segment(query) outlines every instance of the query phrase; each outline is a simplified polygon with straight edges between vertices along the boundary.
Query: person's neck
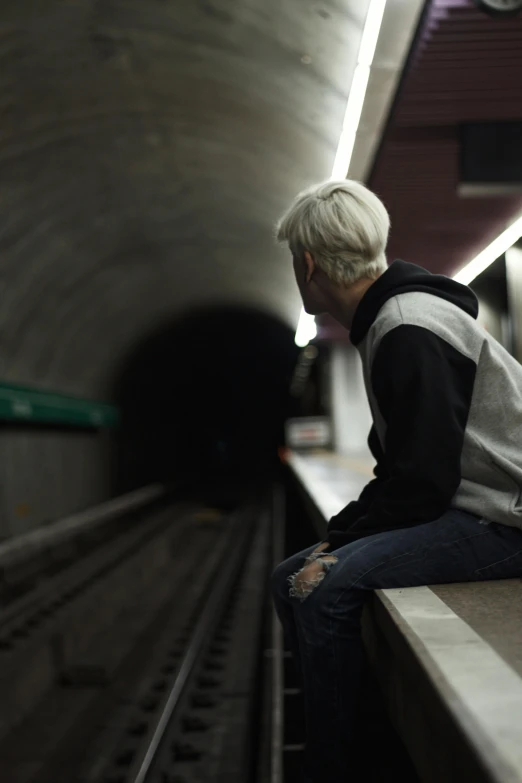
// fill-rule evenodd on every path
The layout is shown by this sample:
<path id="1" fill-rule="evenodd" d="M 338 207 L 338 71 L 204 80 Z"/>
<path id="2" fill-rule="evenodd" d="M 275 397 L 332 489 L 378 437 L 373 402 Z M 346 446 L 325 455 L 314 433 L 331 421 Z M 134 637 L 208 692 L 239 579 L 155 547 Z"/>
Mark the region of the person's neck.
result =
<path id="1" fill-rule="evenodd" d="M 329 314 L 343 326 L 350 331 L 356 311 L 360 302 L 368 290 L 376 280 L 364 278 L 346 288 L 340 288 L 336 287 L 331 289 L 326 296 Z"/>

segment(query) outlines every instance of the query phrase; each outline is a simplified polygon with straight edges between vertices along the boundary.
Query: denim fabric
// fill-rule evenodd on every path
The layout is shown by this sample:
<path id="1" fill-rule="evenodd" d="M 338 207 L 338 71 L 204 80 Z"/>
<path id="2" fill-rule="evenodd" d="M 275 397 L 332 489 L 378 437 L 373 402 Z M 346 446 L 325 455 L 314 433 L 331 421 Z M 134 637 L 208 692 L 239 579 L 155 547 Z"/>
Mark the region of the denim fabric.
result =
<path id="1" fill-rule="evenodd" d="M 305 775 L 314 783 L 350 783 L 350 741 L 354 728 L 355 710 L 364 662 L 364 653 L 361 636 L 361 615 L 365 601 L 374 589 L 420 586 L 434 584 L 513 578 L 522 576 L 522 530 L 489 522 L 460 510 L 451 510 L 435 521 L 410 528 L 388 532 L 361 539 L 326 554 L 333 554 L 339 559 L 325 574 L 324 578 L 305 599 L 289 596 L 289 578 L 304 565 L 314 546 L 289 558 L 277 567 L 272 578 L 275 607 L 284 628 L 302 679 L 305 703 L 306 736 Z"/>

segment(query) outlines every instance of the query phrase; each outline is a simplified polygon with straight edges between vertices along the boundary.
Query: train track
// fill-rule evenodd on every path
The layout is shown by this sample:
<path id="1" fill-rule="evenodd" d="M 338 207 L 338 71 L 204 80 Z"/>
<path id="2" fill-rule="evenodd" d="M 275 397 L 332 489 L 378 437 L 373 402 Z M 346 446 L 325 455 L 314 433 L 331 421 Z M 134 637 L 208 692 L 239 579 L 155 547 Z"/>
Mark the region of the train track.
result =
<path id="1" fill-rule="evenodd" d="M 91 634 L 84 634 L 83 644 L 61 646 L 62 657 L 54 651 L 54 678 L 26 719 L 4 734 L 4 742 L 0 744 L 0 777 L 12 783 L 156 783 L 249 779 L 255 744 L 254 714 L 262 621 L 266 595 L 270 518 L 256 508 L 224 518 L 188 514 L 174 525 L 161 516 L 149 528 L 146 547 L 127 546 L 131 553 L 117 561 L 120 566 L 104 571 L 98 567 L 110 554 L 98 553 L 96 564 L 84 565 L 75 576 L 78 585 L 90 568 L 91 580 L 83 593 L 83 610 L 98 600 L 102 617 L 111 617 L 113 623 L 90 621 Z M 56 604 L 55 624 L 67 628 L 63 615 L 67 604 L 69 620 L 81 626 L 78 600 L 82 591 L 67 589 L 65 604 Z M 104 612 L 100 601 L 109 599 L 111 586 L 115 585 L 120 609 Z M 140 572 L 141 579 L 125 600 L 125 586 Z M 52 648 L 50 627 L 40 632 L 40 651 L 43 638 Z M 3 652 L 13 653 L 18 643 L 12 630 L 7 637 L 15 647 Z M 27 613 L 36 610 L 26 595 Z M 14 622 L 21 623 L 22 617 L 11 610 Z M 55 584 L 49 592 L 57 602 Z"/>
<path id="2" fill-rule="evenodd" d="M 191 510 L 181 507 L 171 506 L 150 514 L 140 525 L 124 529 L 120 536 L 52 575 L 41 579 L 33 590 L 8 603 L 0 613 L 0 687 L 2 694 L 0 709 L 0 739 L 4 737 L 34 711 L 36 704 L 57 681 L 80 683 L 89 679 L 108 677 L 126 648 L 125 633 L 111 644 L 111 637 L 119 626 L 118 620 L 126 604 L 141 590 L 149 589 L 152 575 L 143 572 L 142 563 L 155 562 L 160 572 L 170 566 L 168 545 L 182 544 L 191 519 Z M 98 633 L 105 634 L 94 655 L 87 649 Z M 161 600 L 160 591 L 156 590 L 150 595 Z"/>

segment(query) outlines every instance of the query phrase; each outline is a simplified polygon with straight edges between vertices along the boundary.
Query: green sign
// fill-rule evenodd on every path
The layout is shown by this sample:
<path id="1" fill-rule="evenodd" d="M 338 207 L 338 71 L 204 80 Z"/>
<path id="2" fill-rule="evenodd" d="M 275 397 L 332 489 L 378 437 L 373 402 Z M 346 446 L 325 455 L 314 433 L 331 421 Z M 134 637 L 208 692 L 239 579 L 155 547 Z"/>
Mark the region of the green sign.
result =
<path id="1" fill-rule="evenodd" d="M 19 422 L 28 422 L 92 428 L 114 428 L 119 422 L 119 413 L 116 407 L 102 403 L 94 402 L 66 395 L 5 383 L 0 383 L 0 421 Z"/>

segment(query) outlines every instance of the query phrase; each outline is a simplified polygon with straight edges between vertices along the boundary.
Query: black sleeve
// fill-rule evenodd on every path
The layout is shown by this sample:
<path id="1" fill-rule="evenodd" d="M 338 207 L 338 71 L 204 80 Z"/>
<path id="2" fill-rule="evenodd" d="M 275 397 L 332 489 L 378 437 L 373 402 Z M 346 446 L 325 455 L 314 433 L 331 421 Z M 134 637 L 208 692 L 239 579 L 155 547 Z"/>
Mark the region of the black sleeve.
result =
<path id="1" fill-rule="evenodd" d="M 378 487 L 368 511 L 358 518 L 341 540 L 338 534 L 332 545 L 338 546 L 360 537 L 389 530 L 407 527 L 435 520 L 448 510 L 461 480 L 460 465 L 461 455 L 476 373 L 476 364 L 429 330 L 418 326 L 402 325 L 394 329 L 383 338 L 375 356 L 371 373 L 372 388 L 381 414 L 387 424 L 384 448 L 387 477 Z"/>
<path id="2" fill-rule="evenodd" d="M 368 446 L 376 462 L 374 473 L 375 478 L 367 484 L 360 495 L 358 500 L 351 502 L 336 515 L 331 518 L 328 525 L 328 533 L 335 531 L 345 531 L 367 512 L 377 492 L 379 487 L 386 476 L 383 452 L 374 426 L 372 426 L 368 439 Z"/>

